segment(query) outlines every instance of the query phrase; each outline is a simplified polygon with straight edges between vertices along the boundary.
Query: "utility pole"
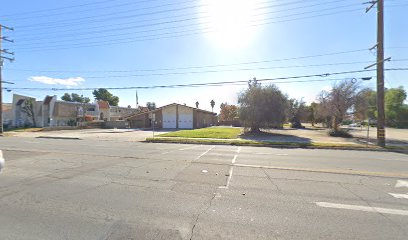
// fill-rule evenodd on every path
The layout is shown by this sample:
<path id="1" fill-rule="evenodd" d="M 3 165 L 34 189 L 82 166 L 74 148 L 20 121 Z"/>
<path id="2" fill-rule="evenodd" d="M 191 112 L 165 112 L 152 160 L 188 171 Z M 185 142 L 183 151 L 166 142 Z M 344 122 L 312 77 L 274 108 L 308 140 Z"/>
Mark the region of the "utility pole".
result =
<path id="1" fill-rule="evenodd" d="M 2 75 L 3 59 L 6 59 L 10 61 L 10 62 L 14 61 L 14 58 L 6 57 L 7 56 L 2 56 L 2 52 L 3 53 L 11 55 L 15 55 L 14 54 L 13 52 L 10 52 L 6 49 L 2 49 L 2 42 L 3 40 L 9 42 L 14 42 L 13 40 L 9 40 L 7 37 L 3 37 L 2 32 L 3 29 L 9 30 L 13 31 L 14 29 L 0 24 L 0 134 L 3 134 L 4 130 L 3 129 L 3 103 L 2 98 L 3 100 L 2 91 L 3 91 L 2 86 L 3 81 L 2 80 Z"/>
<path id="2" fill-rule="evenodd" d="M 377 66 L 377 110 L 378 114 L 377 121 L 377 145 L 381 147 L 385 147 L 386 143 L 385 142 L 385 122 L 384 85 L 384 62 L 391 58 L 384 59 L 384 0 L 377 0 L 366 3 L 372 4 L 366 9 L 366 12 L 370 11 L 377 3 L 377 43 L 375 47 L 377 48 L 377 61 L 375 65 Z"/>

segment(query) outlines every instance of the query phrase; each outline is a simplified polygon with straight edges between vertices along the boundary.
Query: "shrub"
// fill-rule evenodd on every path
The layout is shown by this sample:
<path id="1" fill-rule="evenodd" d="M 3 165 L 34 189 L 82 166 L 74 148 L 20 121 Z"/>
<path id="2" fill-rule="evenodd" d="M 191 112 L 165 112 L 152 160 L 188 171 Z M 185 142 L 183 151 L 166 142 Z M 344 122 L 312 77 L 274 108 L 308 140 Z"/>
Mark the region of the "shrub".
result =
<path id="1" fill-rule="evenodd" d="M 67 121 L 67 125 L 70 126 L 76 126 L 77 124 L 77 122 L 75 120 L 71 119 Z"/>
<path id="2" fill-rule="evenodd" d="M 330 129 L 328 133 L 329 136 L 336 137 L 350 138 L 353 136 L 350 133 L 344 130 L 337 130 L 337 131 L 334 129 Z"/>

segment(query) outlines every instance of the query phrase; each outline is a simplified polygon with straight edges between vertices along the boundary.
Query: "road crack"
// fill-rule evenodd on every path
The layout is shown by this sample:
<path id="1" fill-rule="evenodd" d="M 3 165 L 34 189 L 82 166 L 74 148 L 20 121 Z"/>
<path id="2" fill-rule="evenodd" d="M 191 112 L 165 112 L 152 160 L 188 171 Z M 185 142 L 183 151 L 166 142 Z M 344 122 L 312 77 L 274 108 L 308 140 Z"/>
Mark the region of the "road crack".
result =
<path id="1" fill-rule="evenodd" d="M 189 239 L 192 240 L 194 235 L 194 230 L 199 220 L 200 216 L 206 212 L 212 205 L 212 203 L 216 196 L 216 194 L 215 192 L 210 200 L 209 199 L 208 206 L 199 213 L 196 217 L 194 221 L 194 223 L 191 230 L 191 235 Z"/>
<path id="2" fill-rule="evenodd" d="M 279 187 L 272 179 L 265 169 L 262 169 L 264 173 L 269 180 L 272 184 L 273 185 L 275 186 L 276 190 L 280 193 L 281 193 L 281 189 Z"/>

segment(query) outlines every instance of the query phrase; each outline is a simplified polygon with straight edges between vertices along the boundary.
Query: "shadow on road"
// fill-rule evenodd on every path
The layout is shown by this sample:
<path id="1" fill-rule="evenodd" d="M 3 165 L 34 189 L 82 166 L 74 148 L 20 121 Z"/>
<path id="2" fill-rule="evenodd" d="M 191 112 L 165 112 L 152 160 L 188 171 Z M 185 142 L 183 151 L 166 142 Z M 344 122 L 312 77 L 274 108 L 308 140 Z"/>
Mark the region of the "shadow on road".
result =
<path id="1" fill-rule="evenodd" d="M 247 133 L 240 135 L 240 138 L 248 140 L 250 140 L 262 142 L 286 142 L 305 143 L 311 143 L 311 139 L 310 138 L 300 137 L 295 135 L 287 134 L 282 134 L 263 131 L 262 132 L 257 134 Z"/>

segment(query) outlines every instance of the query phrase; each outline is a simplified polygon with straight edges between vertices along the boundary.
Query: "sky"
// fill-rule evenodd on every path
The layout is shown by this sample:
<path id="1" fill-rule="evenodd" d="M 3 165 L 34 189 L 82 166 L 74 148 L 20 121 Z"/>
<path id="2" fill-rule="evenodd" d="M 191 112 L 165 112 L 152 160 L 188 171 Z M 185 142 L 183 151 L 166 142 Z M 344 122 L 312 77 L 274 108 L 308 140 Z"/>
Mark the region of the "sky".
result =
<path id="1" fill-rule="evenodd" d="M 3 49 L 15 52 L 15 62 L 4 62 L 3 80 L 15 84 L 4 84 L 4 102 L 11 102 L 12 94 L 28 95 L 41 100 L 47 95 L 59 95 L 74 92 L 92 98 L 92 90 L 98 88 L 129 88 L 109 90 L 120 98 L 119 106 L 136 106 L 136 90 L 140 106 L 153 101 L 158 106 L 174 103 L 186 104 L 194 107 L 197 100 L 201 109 L 211 110 L 210 101 L 214 100 L 216 104 L 214 111 L 218 112 L 220 103 L 237 104 L 238 94 L 247 88 L 247 81 L 255 77 L 259 80 L 267 79 L 271 81 L 262 81 L 262 85 L 275 84 L 291 98 L 302 99 L 309 103 L 315 100 L 318 93 L 345 79 L 357 78 L 362 87 L 376 88 L 376 71 L 356 72 L 375 62 L 376 56 L 375 50 L 369 50 L 376 42 L 376 7 L 365 14 L 366 1 L 352 0 L 289 0 L 285 1 L 269 0 L 89 0 L 35 0 L 2 1 L 0 12 L 0 24 L 14 28 L 14 32 L 3 29 L 3 36 L 13 39 L 14 43 L 3 42 Z M 392 57 L 384 66 L 388 69 L 408 69 L 408 31 L 404 30 L 408 23 L 408 0 L 385 0 L 385 57 Z M 408 91 L 408 70 L 390 70 L 385 73 L 385 88 L 404 86 Z M 219 86 L 191 87 L 139 88 L 144 87 L 226 82 L 238 82 Z M 372 77 L 371 81 L 361 81 L 362 77 Z M 316 77 L 292 78 L 313 75 Z"/>

